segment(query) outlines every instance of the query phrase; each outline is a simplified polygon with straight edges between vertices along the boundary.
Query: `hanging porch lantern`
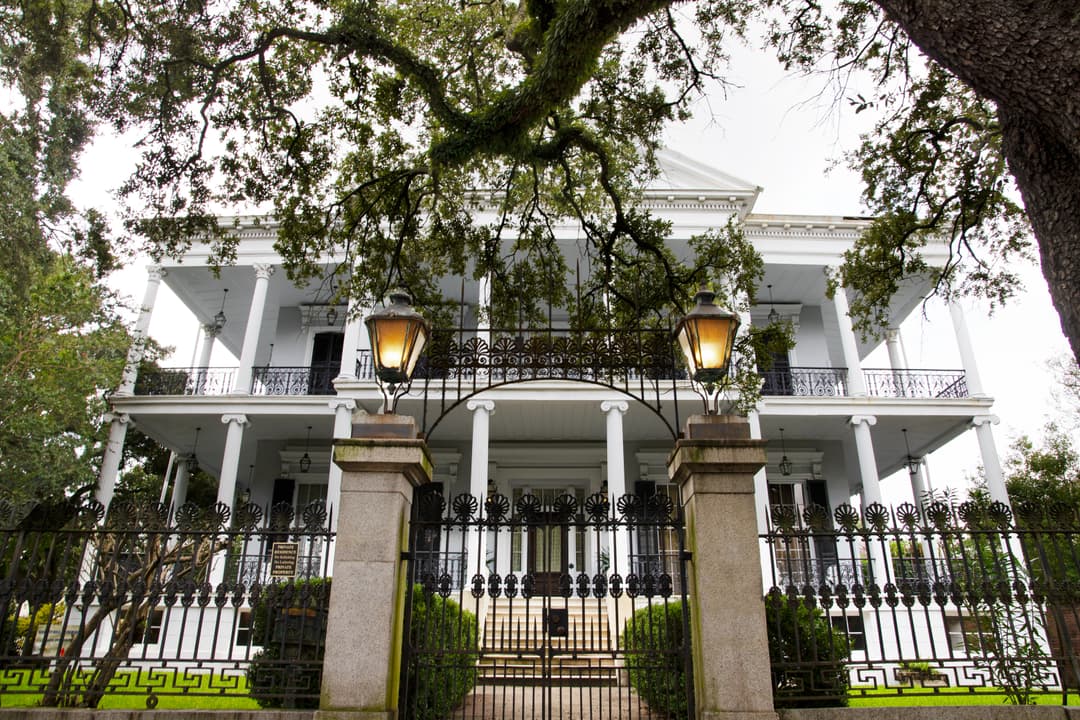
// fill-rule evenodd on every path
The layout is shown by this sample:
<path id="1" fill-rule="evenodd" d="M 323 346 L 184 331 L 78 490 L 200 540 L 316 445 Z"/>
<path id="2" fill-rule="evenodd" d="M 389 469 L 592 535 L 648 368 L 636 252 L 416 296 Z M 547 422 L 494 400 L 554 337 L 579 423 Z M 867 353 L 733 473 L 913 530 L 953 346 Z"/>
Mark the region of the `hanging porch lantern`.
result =
<path id="1" fill-rule="evenodd" d="M 686 360 L 692 381 L 711 386 L 726 377 L 740 320 L 736 315 L 714 304 L 715 293 L 703 288 L 695 296 L 696 306 L 680 320 L 674 331 Z"/>

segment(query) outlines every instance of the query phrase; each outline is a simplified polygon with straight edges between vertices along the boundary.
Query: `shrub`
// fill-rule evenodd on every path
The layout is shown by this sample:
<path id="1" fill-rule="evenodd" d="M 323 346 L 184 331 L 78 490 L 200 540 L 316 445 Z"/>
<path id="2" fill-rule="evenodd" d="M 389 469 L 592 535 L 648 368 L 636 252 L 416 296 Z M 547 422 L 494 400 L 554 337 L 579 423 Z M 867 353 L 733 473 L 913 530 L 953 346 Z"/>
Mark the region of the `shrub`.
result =
<path id="1" fill-rule="evenodd" d="M 412 651 L 406 679 L 405 716 L 413 720 L 433 720 L 446 717 L 460 704 L 472 689 L 475 683 L 477 628 L 475 614 L 461 608 L 455 601 L 430 593 L 425 593 L 421 585 L 415 585 L 411 594 L 412 607 L 407 641 Z"/>
<path id="2" fill-rule="evenodd" d="M 653 711 L 665 713 L 677 720 L 686 719 L 688 711 L 685 665 L 685 645 L 690 639 L 684 635 L 683 607 L 681 602 L 653 605 L 636 611 L 627 622 L 623 633 L 622 642 L 626 652 L 626 663 L 630 684 Z"/>
<path id="3" fill-rule="evenodd" d="M 264 708 L 278 708 L 283 707 L 309 709 L 318 707 L 324 653 L 330 580 L 318 578 L 287 583 L 275 583 L 265 587 L 252 607 L 251 643 L 264 646 L 262 650 L 253 656 L 247 674 L 250 695 Z"/>
<path id="4" fill-rule="evenodd" d="M 848 643 L 842 632 L 834 631 L 828 620 L 820 610 L 807 608 L 801 601 L 790 602 L 785 596 L 777 594 L 766 597 L 766 613 L 774 702 L 775 708 L 847 706 L 848 676 L 845 662 L 849 656 Z"/>

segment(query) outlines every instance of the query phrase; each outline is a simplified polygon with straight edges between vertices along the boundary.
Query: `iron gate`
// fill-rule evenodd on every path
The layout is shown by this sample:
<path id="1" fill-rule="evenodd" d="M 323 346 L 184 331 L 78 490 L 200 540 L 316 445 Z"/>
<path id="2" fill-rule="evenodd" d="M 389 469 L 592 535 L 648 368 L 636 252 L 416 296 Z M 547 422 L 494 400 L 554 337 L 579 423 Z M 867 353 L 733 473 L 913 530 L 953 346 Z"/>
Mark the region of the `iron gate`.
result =
<path id="1" fill-rule="evenodd" d="M 512 499 L 498 493 L 483 500 L 464 493 L 448 501 L 434 485 L 417 489 L 407 556 L 409 591 L 405 611 L 400 707 L 404 717 L 414 720 L 449 718 L 610 718 L 626 720 L 693 717 L 693 689 L 685 577 L 684 520 L 680 502 L 662 486 L 651 496 L 623 495 L 613 509 L 606 495 L 516 493 Z"/>

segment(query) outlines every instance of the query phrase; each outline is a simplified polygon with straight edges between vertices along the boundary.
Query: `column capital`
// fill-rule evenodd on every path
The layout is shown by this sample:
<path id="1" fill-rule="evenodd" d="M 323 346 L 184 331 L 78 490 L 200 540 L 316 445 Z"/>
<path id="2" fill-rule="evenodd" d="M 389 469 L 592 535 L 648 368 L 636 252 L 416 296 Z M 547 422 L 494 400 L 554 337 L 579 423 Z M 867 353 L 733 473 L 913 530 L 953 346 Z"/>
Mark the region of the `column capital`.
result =
<path id="1" fill-rule="evenodd" d="M 161 265 L 149 265 L 147 268 L 148 282 L 159 283 L 168 273 Z"/>
<path id="2" fill-rule="evenodd" d="M 885 336 L 887 342 L 894 342 L 898 341 L 900 336 L 900 332 L 899 328 L 895 327 L 890 327 L 886 329 Z"/>
<path id="3" fill-rule="evenodd" d="M 201 325 L 202 330 L 208 338 L 216 338 L 219 333 L 219 328 L 213 323 L 207 323 Z"/>
<path id="4" fill-rule="evenodd" d="M 222 423 L 227 425 L 231 423 L 235 423 L 240 425 L 251 424 L 247 416 L 243 414 L 224 414 L 221 418 Z"/>
<path id="5" fill-rule="evenodd" d="M 253 265 L 257 279 L 268 279 L 273 273 L 275 268 L 272 264 L 264 263 L 257 263 Z"/>
<path id="6" fill-rule="evenodd" d="M 336 413 L 339 410 L 343 408 L 351 412 L 356 409 L 357 406 L 355 400 L 342 398 L 336 398 L 328 402 L 329 408 Z"/>
<path id="7" fill-rule="evenodd" d="M 495 405 L 494 401 L 488 400 L 469 400 L 466 405 L 467 410 L 472 411 L 483 410 L 489 415 L 494 413 L 495 409 Z"/>
<path id="8" fill-rule="evenodd" d="M 124 424 L 133 423 L 129 414 L 121 412 L 111 412 L 105 414 L 103 418 L 107 423 L 115 423 Z"/>
<path id="9" fill-rule="evenodd" d="M 997 415 L 989 414 L 988 415 L 976 416 L 971 419 L 970 423 L 970 427 L 977 428 L 983 425 L 996 425 L 1000 423 L 1000 419 Z"/>
<path id="10" fill-rule="evenodd" d="M 603 401 L 600 406 L 601 412 L 608 414 L 616 410 L 620 415 L 628 412 L 629 406 L 627 401 L 620 400 Z"/>
<path id="11" fill-rule="evenodd" d="M 866 424 L 869 428 L 875 425 L 877 421 L 876 416 L 870 415 L 854 415 L 849 418 L 848 422 L 853 426 L 856 426 L 862 424 Z"/>

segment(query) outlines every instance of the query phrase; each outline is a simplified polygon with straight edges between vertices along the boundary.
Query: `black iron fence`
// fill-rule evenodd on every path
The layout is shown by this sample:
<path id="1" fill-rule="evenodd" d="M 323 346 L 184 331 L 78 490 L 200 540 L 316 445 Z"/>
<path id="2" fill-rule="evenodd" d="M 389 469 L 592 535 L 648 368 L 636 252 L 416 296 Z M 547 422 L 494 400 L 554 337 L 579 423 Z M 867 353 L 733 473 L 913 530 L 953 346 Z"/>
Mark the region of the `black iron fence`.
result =
<path id="1" fill-rule="evenodd" d="M 766 599 L 774 689 L 779 706 L 845 704 L 848 697 L 889 695 L 997 694 L 1023 700 L 1042 694 L 1067 703 L 1069 690 L 1080 687 L 1080 540 L 1075 514 L 1045 507 L 1019 507 L 1016 519 L 1003 503 L 969 502 L 954 506 L 939 502 L 920 508 L 907 503 L 892 510 L 873 503 L 861 515 L 848 504 L 830 514 L 819 506 L 808 506 L 800 512 L 773 512 L 769 532 L 760 537 L 773 563 Z"/>
<path id="2" fill-rule="evenodd" d="M 791 367 L 760 372 L 763 379 L 762 394 L 769 396 L 815 396 L 822 397 L 847 395 L 846 386 L 847 368 L 811 367 Z"/>
<path id="3" fill-rule="evenodd" d="M 694 717 L 688 613 L 684 613 L 686 556 L 682 508 L 667 495 L 623 495 L 614 505 L 606 495 L 526 494 L 511 498 L 498 494 L 482 499 L 464 493 L 448 499 L 432 486 L 417 490 L 411 525 L 408 576 L 411 592 L 407 600 L 399 709 L 402 718 L 487 718 L 618 717 L 627 720 Z M 456 551 L 444 554 L 439 550 L 460 545 L 470 548 L 466 582 L 457 587 L 457 567 L 442 560 L 460 557 Z M 505 559 L 509 563 L 487 563 L 486 558 Z"/>
<path id="4" fill-rule="evenodd" d="M 24 513 L 0 502 L 0 668 L 0 704 L 97 707 L 105 696 L 139 696 L 149 709 L 170 696 L 214 696 L 219 707 L 317 707 L 329 592 L 327 557 L 332 538 L 327 508 L 321 501 L 303 508 L 298 517 L 287 503 L 264 509 L 250 503 L 231 511 L 224 505 L 203 509 L 187 504 L 171 516 L 165 506 L 155 503 L 114 502 L 107 517 L 96 501 L 82 507 L 58 506 Z"/>

